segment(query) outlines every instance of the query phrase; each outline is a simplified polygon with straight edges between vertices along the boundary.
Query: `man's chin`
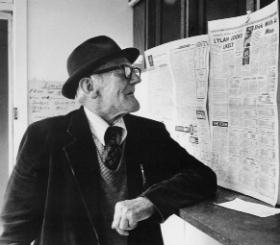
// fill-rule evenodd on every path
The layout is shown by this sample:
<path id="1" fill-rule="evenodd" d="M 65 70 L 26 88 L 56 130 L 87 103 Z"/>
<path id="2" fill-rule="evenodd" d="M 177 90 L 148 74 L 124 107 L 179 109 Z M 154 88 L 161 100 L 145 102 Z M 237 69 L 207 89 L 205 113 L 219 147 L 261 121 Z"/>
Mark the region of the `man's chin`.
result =
<path id="1" fill-rule="evenodd" d="M 121 110 L 119 110 L 120 114 L 124 114 L 123 115 L 135 112 L 139 110 L 140 109 L 140 105 L 137 99 L 134 97 L 135 98 L 130 98 L 130 100 L 128 101 L 126 101 L 125 105 L 124 103 Z"/>
<path id="2" fill-rule="evenodd" d="M 131 112 L 135 112 L 139 110 L 140 109 L 140 105 L 138 101 L 136 99 L 135 102 L 130 111 Z"/>
<path id="3" fill-rule="evenodd" d="M 120 111 L 119 110 L 118 117 L 122 117 L 127 114 L 131 113 L 136 112 L 140 109 L 140 105 L 138 101 L 137 100 L 134 104 L 133 102 L 133 106 L 132 103 L 128 108 L 127 106 L 124 110 Z"/>

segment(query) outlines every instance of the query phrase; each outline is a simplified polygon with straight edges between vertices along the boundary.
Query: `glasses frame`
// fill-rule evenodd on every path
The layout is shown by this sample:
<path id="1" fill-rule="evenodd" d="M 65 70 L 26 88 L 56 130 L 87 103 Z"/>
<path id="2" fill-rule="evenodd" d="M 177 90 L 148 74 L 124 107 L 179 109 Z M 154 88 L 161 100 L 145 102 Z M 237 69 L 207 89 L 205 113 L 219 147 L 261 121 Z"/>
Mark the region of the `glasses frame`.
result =
<path id="1" fill-rule="evenodd" d="M 124 77 L 129 81 L 132 79 L 132 74 L 134 74 L 138 76 L 140 79 L 141 75 L 141 68 L 127 65 L 126 64 L 122 64 L 124 65 L 114 66 L 110 67 L 95 71 L 91 74 L 100 74 L 116 70 L 123 70 Z M 128 76 L 125 71 L 126 68 L 130 68 L 130 72 Z"/>

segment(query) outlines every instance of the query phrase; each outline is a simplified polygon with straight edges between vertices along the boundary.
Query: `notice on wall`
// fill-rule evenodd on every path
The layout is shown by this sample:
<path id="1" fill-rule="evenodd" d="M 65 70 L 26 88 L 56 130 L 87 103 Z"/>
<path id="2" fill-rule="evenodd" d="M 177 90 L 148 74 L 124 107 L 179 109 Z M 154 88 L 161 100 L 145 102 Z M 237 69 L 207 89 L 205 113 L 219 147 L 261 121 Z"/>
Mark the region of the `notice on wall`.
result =
<path id="1" fill-rule="evenodd" d="M 223 186 L 255 197 L 272 204 L 276 204 L 279 191 L 279 142 L 277 93 L 278 89 L 279 23 L 277 8 L 277 2 L 274 3 L 263 9 L 251 14 L 234 18 L 209 22 L 210 52 L 211 61 L 210 68 L 210 94 L 209 98 L 212 140 L 212 149 L 213 157 L 211 165 L 218 175 L 218 183 Z"/>
<path id="2" fill-rule="evenodd" d="M 62 86 L 64 82 L 52 81 L 47 81 L 34 79 L 29 81 L 28 98 L 28 119 L 29 123 L 30 123 L 49 117 L 66 114 L 72 110 L 76 109 L 79 107 L 78 103 L 73 100 L 68 99 L 62 96 L 61 91 Z"/>
<path id="3" fill-rule="evenodd" d="M 279 203 L 279 106 L 277 102 L 279 94 L 278 90 L 279 54 L 279 22 L 277 0 L 266 7 L 248 15 L 209 22 L 209 34 L 175 41 L 156 47 L 145 52 L 145 57 L 148 68 L 145 75 L 148 84 L 146 90 L 149 97 L 149 106 L 145 106 L 146 116 L 165 122 L 173 138 L 177 140 L 188 152 L 209 166 L 216 172 L 219 185 L 251 196 L 273 205 Z"/>

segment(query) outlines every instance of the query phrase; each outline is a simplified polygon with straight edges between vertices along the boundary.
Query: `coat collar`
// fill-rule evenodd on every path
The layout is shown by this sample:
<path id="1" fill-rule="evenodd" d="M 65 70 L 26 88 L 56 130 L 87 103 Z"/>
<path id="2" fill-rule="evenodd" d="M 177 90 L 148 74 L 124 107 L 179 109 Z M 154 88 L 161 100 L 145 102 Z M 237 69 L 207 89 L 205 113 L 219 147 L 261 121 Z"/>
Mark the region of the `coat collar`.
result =
<path id="1" fill-rule="evenodd" d="M 89 124 L 84 111 L 83 107 L 79 107 L 81 108 L 73 113 L 72 114 L 70 121 L 67 128 L 67 133 L 71 136 L 73 140 L 72 143 L 76 141 L 78 141 L 86 145 L 89 145 L 93 143 L 92 135 L 90 129 Z"/>
<path id="2" fill-rule="evenodd" d="M 84 111 L 88 120 L 91 132 L 92 132 L 102 144 L 103 145 L 105 145 L 104 136 L 106 132 L 106 131 L 110 125 L 103 119 L 102 118 L 85 107 L 84 106 Z M 121 118 L 117 120 L 113 122 L 114 123 L 110 126 L 117 126 L 121 128 L 122 128 L 122 134 L 121 141 L 122 143 L 125 139 L 127 135 L 127 131 L 125 126 L 123 118 Z"/>

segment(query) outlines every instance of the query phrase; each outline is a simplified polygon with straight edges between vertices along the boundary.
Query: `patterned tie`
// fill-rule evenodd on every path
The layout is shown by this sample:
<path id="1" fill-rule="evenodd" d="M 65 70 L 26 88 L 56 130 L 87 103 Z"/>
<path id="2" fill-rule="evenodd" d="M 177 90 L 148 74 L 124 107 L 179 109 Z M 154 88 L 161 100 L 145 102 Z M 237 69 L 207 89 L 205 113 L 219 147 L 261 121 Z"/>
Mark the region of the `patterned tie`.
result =
<path id="1" fill-rule="evenodd" d="M 121 155 L 121 142 L 122 128 L 115 126 L 110 126 L 106 131 L 104 136 L 105 144 L 105 151 L 107 151 L 107 155 L 104 162 L 104 165 L 108 168 L 112 170 L 115 170 L 117 167 L 119 163 Z"/>

